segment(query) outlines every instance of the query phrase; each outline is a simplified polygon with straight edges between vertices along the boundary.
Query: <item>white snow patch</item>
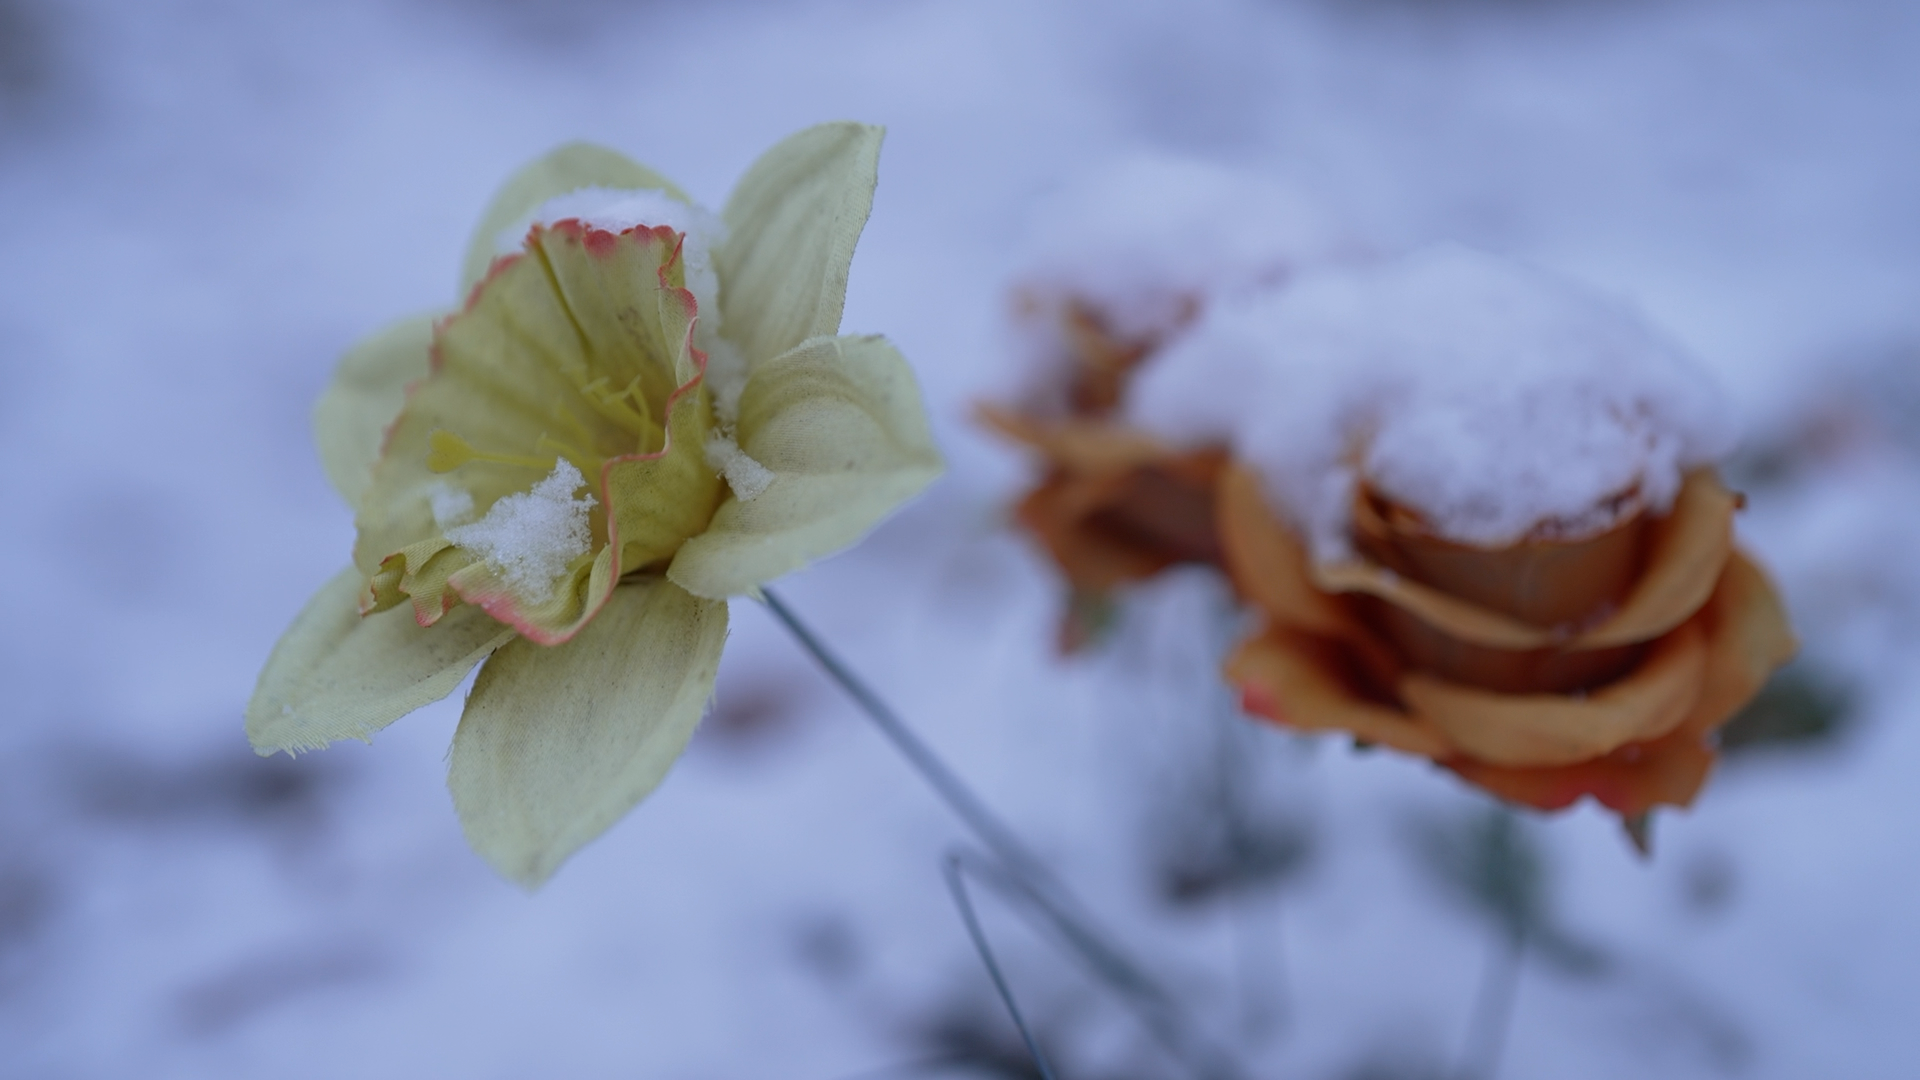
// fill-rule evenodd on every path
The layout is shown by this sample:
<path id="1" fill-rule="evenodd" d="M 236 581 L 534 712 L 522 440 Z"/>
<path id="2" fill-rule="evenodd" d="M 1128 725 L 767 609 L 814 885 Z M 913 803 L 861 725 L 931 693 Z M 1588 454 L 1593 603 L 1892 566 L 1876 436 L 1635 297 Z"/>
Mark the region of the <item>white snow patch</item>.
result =
<path id="1" fill-rule="evenodd" d="M 716 335 L 698 344 L 708 356 L 704 379 L 710 390 L 715 416 L 723 432 L 731 433 L 737 423 L 740 399 L 747 380 L 747 365 L 743 354 L 729 341 Z"/>
<path id="2" fill-rule="evenodd" d="M 668 227 L 684 235 L 682 255 L 685 285 L 696 296 L 701 325 L 710 335 L 719 331 L 718 280 L 712 263 L 712 249 L 724 241 L 728 230 L 720 217 L 700 206 L 686 203 L 660 190 L 633 190 L 587 187 L 552 198 L 495 237 L 495 248 L 501 255 L 520 251 L 529 230 L 535 225 L 549 225 L 572 218 L 589 227 L 618 233 L 637 226 Z"/>
<path id="3" fill-rule="evenodd" d="M 436 481 L 428 491 L 429 504 L 436 527 L 444 533 L 450 528 L 468 523 L 473 518 L 474 506 L 472 495 L 464 489 L 456 488 L 444 481 Z"/>
<path id="4" fill-rule="evenodd" d="M 1497 547 L 1535 534 L 1572 538 L 1604 529 L 1616 519 L 1609 501 L 1630 491 L 1659 512 L 1669 507 L 1686 469 L 1716 460 L 1731 447 L 1730 404 L 1699 364 L 1625 308 L 1574 284 L 1519 263 L 1449 244 L 1386 263 L 1315 274 L 1281 293 L 1221 306 L 1142 374 L 1130 400 L 1132 421 L 1180 444 L 1225 443 L 1260 471 L 1276 504 L 1304 530 L 1320 560 L 1345 558 L 1353 486 L 1362 477 L 1383 494 L 1423 514 L 1441 534 L 1460 543 Z"/>
<path id="5" fill-rule="evenodd" d="M 1305 268 L 1360 256 L 1365 248 L 1345 226 L 1299 191 L 1275 178 L 1181 157 L 1140 155 L 1118 159 L 1057 191 L 1036 216 L 1033 236 L 1013 278 L 1016 343 L 1036 381 L 1034 394 L 1043 399 L 1059 380 L 1058 361 L 1071 353 L 1061 336 L 1065 310 L 1076 303 L 1096 315 L 1108 332 L 1125 341 L 1164 341 L 1213 302 L 1281 285 Z"/>
<path id="6" fill-rule="evenodd" d="M 775 474 L 743 451 L 734 438 L 720 430 L 710 431 L 705 447 L 705 454 L 710 467 L 723 476 L 737 499 L 742 502 L 748 502 L 760 495 L 774 482 Z"/>
<path id="7" fill-rule="evenodd" d="M 510 494 L 496 501 L 481 520 L 444 531 L 448 541 L 481 557 L 505 579 L 509 586 L 535 604 L 551 599 L 555 587 L 572 562 L 591 548 L 588 514 L 597 501 L 589 494 L 576 499 L 573 493 L 587 483 L 578 468 L 562 457 L 550 475 L 525 493 Z"/>

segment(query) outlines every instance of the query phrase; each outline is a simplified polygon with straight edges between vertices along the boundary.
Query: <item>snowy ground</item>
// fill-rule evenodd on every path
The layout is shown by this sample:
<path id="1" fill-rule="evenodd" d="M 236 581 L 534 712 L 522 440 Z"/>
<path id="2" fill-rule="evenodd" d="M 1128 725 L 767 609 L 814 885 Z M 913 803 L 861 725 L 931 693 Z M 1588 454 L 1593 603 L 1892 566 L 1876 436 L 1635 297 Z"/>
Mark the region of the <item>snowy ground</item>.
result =
<path id="1" fill-rule="evenodd" d="M 572 136 L 625 148 L 715 205 L 752 156 L 790 130 L 838 116 L 889 124 L 879 198 L 856 264 L 845 325 L 894 337 L 923 377 L 952 474 L 862 547 L 796 577 L 783 592 L 909 715 L 1260 1077 L 1441 1076 L 1460 1053 L 1502 895 L 1526 897 L 1530 931 L 1503 1076 L 1904 1077 L 1920 1073 L 1916 812 L 1920 812 L 1920 568 L 1920 8 L 1900 0 L 1307 0 L 594 3 L 0 0 L 0 342 L 0 545 L 8 719 L 0 729 L 0 1074 L 35 1077 L 840 1077 L 955 1053 L 1006 1050 L 1010 1038 L 937 874 L 955 823 L 753 604 L 738 604 L 717 713 L 660 794 L 528 898 L 466 851 L 441 782 L 456 706 L 430 708 L 366 746 L 263 762 L 246 751 L 239 716 L 265 652 L 303 600 L 345 560 L 352 528 L 311 451 L 306 415 L 340 351 L 389 319 L 449 303 L 467 228 L 495 184 L 520 161 Z M 1839 733 L 1754 747 L 1731 759 L 1694 812 L 1661 818 L 1649 865 L 1594 811 L 1524 823 L 1539 870 L 1467 888 L 1487 803 L 1430 767 L 1240 725 L 1210 672 L 1230 619 L 1205 578 L 1176 575 L 1147 590 L 1105 655 L 1064 666 L 1050 656 L 1054 584 L 1000 517 L 1024 465 L 966 423 L 968 402 L 1010 384 L 1001 292 L 1034 204 L 1088 159 L 1150 145 L 1288 174 L 1391 247 L 1450 237 L 1533 259 L 1633 298 L 1720 372 L 1745 414 L 1745 536 L 1781 577 L 1808 648 L 1779 713 Z M 1176 1075 L 1107 996 L 989 900 L 984 903 L 1017 985 L 1068 1077 Z M 1266 859 L 1213 858 L 1223 801 L 1245 818 Z"/>

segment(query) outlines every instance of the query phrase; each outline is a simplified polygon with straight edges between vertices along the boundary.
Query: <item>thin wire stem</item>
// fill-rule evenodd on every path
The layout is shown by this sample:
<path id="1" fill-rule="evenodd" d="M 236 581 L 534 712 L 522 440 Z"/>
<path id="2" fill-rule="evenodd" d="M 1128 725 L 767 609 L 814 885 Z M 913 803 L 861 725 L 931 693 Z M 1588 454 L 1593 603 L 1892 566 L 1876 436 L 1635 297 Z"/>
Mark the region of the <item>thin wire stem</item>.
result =
<path id="1" fill-rule="evenodd" d="M 1170 1054 L 1196 1076 L 1211 1080 L 1232 1080 L 1242 1075 L 1236 1063 L 1191 1026 L 1175 998 L 1103 937 L 1029 881 L 993 860 L 962 849 L 950 853 L 949 860 L 965 864 L 978 880 L 1010 900 L 1023 901 L 1026 909 L 1042 917 L 1038 923 L 1084 963 L 1092 974 L 1120 994 L 1142 1023 Z"/>
<path id="2" fill-rule="evenodd" d="M 1239 1068 L 1186 1021 L 1177 1001 L 1106 935 L 1097 930 L 1083 908 L 1030 850 L 945 763 L 942 759 L 770 589 L 761 589 L 764 604 L 831 678 L 845 691 L 993 856 L 993 863 L 975 867 L 978 877 L 1024 896 L 1093 973 L 1133 1004 L 1151 1031 L 1198 1076 L 1211 1080 L 1229 1080 L 1240 1075 Z"/>
<path id="3" fill-rule="evenodd" d="M 943 871 L 949 890 L 962 917 L 971 940 L 1002 1001 L 1018 1030 L 1042 1080 L 1055 1080 L 1054 1074 L 1023 1015 L 986 938 L 965 885 L 962 859 L 955 853 L 945 861 Z"/>
<path id="4" fill-rule="evenodd" d="M 1044 865 L 944 762 L 875 692 L 829 649 L 771 589 L 761 589 L 765 605 L 824 670 L 850 695 L 874 724 L 978 838 L 999 860 L 1038 881 L 1052 880 Z"/>

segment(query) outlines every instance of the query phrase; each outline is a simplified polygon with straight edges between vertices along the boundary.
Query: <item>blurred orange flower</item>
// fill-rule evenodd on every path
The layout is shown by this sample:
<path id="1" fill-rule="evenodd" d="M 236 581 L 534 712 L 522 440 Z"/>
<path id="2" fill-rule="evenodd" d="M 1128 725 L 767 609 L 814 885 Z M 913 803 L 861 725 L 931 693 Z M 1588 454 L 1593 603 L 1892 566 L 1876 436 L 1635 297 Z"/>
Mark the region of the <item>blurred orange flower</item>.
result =
<path id="1" fill-rule="evenodd" d="M 1597 535 L 1568 539 L 1540 533 L 1499 549 L 1469 547 L 1437 537 L 1417 514 L 1360 485 L 1353 504 L 1354 557 L 1331 565 L 1312 563 L 1298 537 L 1271 510 L 1255 474 L 1231 464 L 1222 470 L 1217 496 L 1222 558 L 1239 591 L 1266 617 L 1263 629 L 1241 644 L 1225 666 L 1248 711 L 1302 730 L 1344 730 L 1358 740 L 1428 757 L 1502 798 L 1554 810 L 1590 795 L 1631 822 L 1658 805 L 1688 806 L 1714 764 L 1713 734 L 1796 649 L 1779 600 L 1761 571 L 1732 544 L 1732 517 L 1741 502 L 1707 469 L 1690 473 L 1670 513 L 1656 517 L 1627 492 L 1614 508 L 1616 524 Z"/>
<path id="2" fill-rule="evenodd" d="M 984 425 L 1035 452 L 1044 468 L 1040 482 L 1014 507 L 1014 518 L 1055 561 L 1070 589 L 1059 637 L 1062 652 L 1076 651 L 1095 633 L 1113 589 L 1182 563 L 1221 564 L 1214 492 L 1226 455 L 1216 449 L 1176 450 L 1113 419 L 1134 371 L 1157 347 L 1158 341 L 1119 339 L 1090 307 L 1073 304 L 1060 313 L 1066 368 L 1059 402 L 1051 413 L 981 404 L 976 415 Z"/>

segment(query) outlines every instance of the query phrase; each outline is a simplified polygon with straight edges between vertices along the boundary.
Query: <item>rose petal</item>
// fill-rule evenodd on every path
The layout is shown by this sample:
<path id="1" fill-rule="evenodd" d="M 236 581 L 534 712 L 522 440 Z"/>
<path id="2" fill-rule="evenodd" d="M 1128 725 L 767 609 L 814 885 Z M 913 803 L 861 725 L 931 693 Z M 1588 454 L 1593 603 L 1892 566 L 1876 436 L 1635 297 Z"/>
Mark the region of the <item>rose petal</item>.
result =
<path id="1" fill-rule="evenodd" d="M 1650 743 L 1629 745 L 1598 759 L 1559 767 L 1539 768 L 1514 768 L 1495 766 L 1463 758 L 1443 762 L 1462 778 L 1503 799 L 1545 810 L 1562 809 L 1587 795 L 1625 817 L 1635 817 L 1659 805 L 1688 806 L 1706 782 L 1714 763 L 1714 753 L 1696 736 L 1680 730 Z"/>
<path id="2" fill-rule="evenodd" d="M 1791 659 L 1798 647 L 1779 596 L 1760 568 L 1736 548 L 1722 574 L 1710 601 L 1701 613 L 1709 636 L 1703 690 L 1684 728 L 1702 735 L 1730 718 L 1760 691 L 1773 671 Z"/>
<path id="3" fill-rule="evenodd" d="M 1650 523 L 1636 502 L 1630 516 L 1599 533 L 1576 540 L 1527 539 L 1499 548 L 1480 548 L 1449 541 L 1433 533 L 1421 517 L 1398 506 L 1363 484 L 1356 489 L 1352 512 L 1354 544 L 1373 561 L 1455 597 L 1520 620 L 1532 626 L 1552 630 L 1582 626 L 1607 613 L 1623 600 L 1642 573 L 1644 549 Z"/>
<path id="4" fill-rule="evenodd" d="M 1069 582 L 1078 590 L 1099 593 L 1124 583 L 1149 577 L 1170 565 L 1166 558 L 1102 531 L 1084 527 L 1089 507 L 1102 503 L 1117 479 L 1114 475 L 1088 476 L 1062 473 L 1042 482 L 1014 508 L 1015 519 L 1044 547 Z"/>
<path id="5" fill-rule="evenodd" d="M 1726 489 L 1711 470 L 1698 470 L 1688 476 L 1669 515 L 1653 522 L 1645 570 L 1617 613 L 1575 640 L 1574 648 L 1595 648 L 1651 640 L 1687 619 L 1707 602 L 1732 554 L 1732 521 L 1741 500 Z"/>
<path id="6" fill-rule="evenodd" d="M 568 643 L 548 648 L 520 640 L 497 652 L 477 678 L 453 744 L 449 784 L 467 839 L 500 873 L 531 888 L 541 883 L 574 851 L 606 829 L 658 786 L 694 731 L 710 696 L 727 627 L 726 604 L 698 599 L 658 578 L 622 584 L 595 620 Z"/>
<path id="7" fill-rule="evenodd" d="M 456 609 L 431 628 L 422 628 L 405 608 L 361 617 L 358 602 L 364 578 L 352 567 L 329 581 L 308 603 L 272 651 L 248 706 L 246 723 L 249 741 L 259 753 L 317 749 L 342 738 L 365 739 L 397 718 L 451 693 L 474 665 L 514 637 L 513 631 L 473 608 Z"/>
<path id="8" fill-rule="evenodd" d="M 1279 624 L 1313 633 L 1337 637 L 1351 637 L 1359 633 L 1350 616 L 1336 599 L 1315 586 L 1306 551 L 1293 532 L 1268 509 L 1258 476 L 1242 466 L 1229 464 L 1223 473 L 1217 492 L 1220 538 L 1229 573 L 1239 591 Z"/>
<path id="9" fill-rule="evenodd" d="M 1187 561 L 1212 561 L 1198 530 L 1211 528 L 1211 488 L 1191 475 L 1205 468 L 1189 460 L 1175 459 L 1165 465 L 1090 472 L 1060 470 L 1029 493 L 1014 510 L 1017 521 L 1040 542 L 1074 588 L 1095 594 L 1151 576 L 1174 564 Z M 1154 477 L 1169 493 L 1141 502 L 1142 481 Z"/>
<path id="10" fill-rule="evenodd" d="M 408 386 L 428 376 L 433 316 L 419 316 L 395 324 L 358 344 L 341 358 L 330 383 L 314 409 L 313 422 L 322 465 L 337 491 L 355 509 L 372 483 L 372 471 L 388 431 L 404 405 Z"/>
<path id="11" fill-rule="evenodd" d="M 1029 446 L 1044 454 L 1050 464 L 1069 469 L 1105 470 L 1155 462 L 1177 455 L 1179 451 L 1145 433 L 1105 421 L 1075 419 L 1043 420 L 982 402 L 975 407 L 975 415 L 984 424 L 1013 440 Z"/>
<path id="12" fill-rule="evenodd" d="M 737 184 L 722 214 L 730 234 L 713 256 L 720 280 L 724 333 L 741 350 L 749 368 L 791 350 L 809 338 L 838 333 L 853 251 L 870 213 L 882 133 L 880 128 L 844 122 L 820 125 L 792 135 L 763 154 Z"/>
<path id="13" fill-rule="evenodd" d="M 1546 648 L 1597 649 L 1651 640 L 1683 622 L 1705 603 L 1731 551 L 1731 521 L 1738 502 L 1707 469 L 1689 475 L 1670 515 L 1653 523 L 1646 567 L 1616 614 L 1568 640 L 1565 634 L 1541 628 L 1443 592 L 1371 563 L 1358 561 L 1312 567 L 1313 582 L 1324 591 L 1369 593 L 1408 611 L 1439 630 L 1461 640 L 1498 649 L 1521 651 Z"/>
<path id="14" fill-rule="evenodd" d="M 1445 763 L 1462 777 L 1503 798 L 1544 809 L 1559 809 L 1588 794 L 1627 818 L 1661 805 L 1688 807 L 1706 781 L 1716 757 L 1706 737 L 1755 695 L 1773 670 L 1791 658 L 1796 646 L 1777 595 L 1762 572 L 1737 549 L 1727 563 L 1712 597 L 1698 617 L 1707 637 L 1701 694 L 1684 722 L 1670 734 L 1650 742 L 1630 744 L 1595 760 L 1554 768 L 1505 768 L 1458 757 Z"/>
<path id="15" fill-rule="evenodd" d="M 513 174 L 491 200 L 471 237 L 461 268 L 460 294 L 463 298 L 484 278 L 497 253 L 498 235 L 552 199 L 582 188 L 597 187 L 619 190 L 659 190 L 682 202 L 691 203 L 687 195 L 666 178 L 612 150 L 580 141 L 562 145 Z"/>
<path id="16" fill-rule="evenodd" d="M 1411 710 L 1433 724 L 1467 755 L 1490 764 L 1510 766 L 1558 766 L 1595 758 L 1629 743 L 1659 738 L 1684 722 L 1700 699 L 1707 661 L 1706 635 L 1698 622 L 1688 622 L 1662 638 L 1636 670 L 1586 696 L 1547 694 L 1507 694 L 1445 681 L 1424 673 L 1408 673 L 1401 678 L 1398 692 Z"/>
<path id="17" fill-rule="evenodd" d="M 1454 752 L 1445 735 L 1420 718 L 1365 698 L 1351 685 L 1343 670 L 1348 666 L 1335 643 L 1274 626 L 1242 643 L 1225 663 L 1224 676 L 1242 692 L 1244 710 L 1304 731 L 1345 731 L 1364 741 L 1438 760 Z"/>
<path id="18" fill-rule="evenodd" d="M 749 501 L 730 496 L 721 504 L 707 530 L 681 547 L 667 575 L 692 593 L 716 599 L 749 592 L 757 586 L 849 544 L 938 476 L 942 469 L 911 370 L 893 346 L 878 337 L 815 338 L 754 370 L 742 394 L 738 426 L 740 449 L 772 473 L 772 483 Z"/>

